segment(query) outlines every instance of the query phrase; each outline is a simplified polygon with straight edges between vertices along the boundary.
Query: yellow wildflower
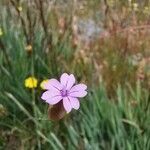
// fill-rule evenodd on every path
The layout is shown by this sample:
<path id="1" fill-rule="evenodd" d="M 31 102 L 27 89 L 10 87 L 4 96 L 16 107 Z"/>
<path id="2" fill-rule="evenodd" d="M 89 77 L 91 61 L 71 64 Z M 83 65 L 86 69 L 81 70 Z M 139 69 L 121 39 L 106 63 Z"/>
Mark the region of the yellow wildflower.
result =
<path id="1" fill-rule="evenodd" d="M 28 45 L 24 48 L 29 51 L 32 50 L 32 45 Z"/>
<path id="2" fill-rule="evenodd" d="M 30 88 L 36 88 L 38 83 L 37 79 L 34 77 L 27 77 L 29 78 L 25 79 L 25 87 Z"/>
<path id="3" fill-rule="evenodd" d="M 44 86 L 44 84 L 48 82 L 50 80 L 46 79 L 44 80 L 40 83 L 40 85 L 41 89 L 45 89 Z"/>
<path id="4" fill-rule="evenodd" d="M 133 8 L 136 12 L 138 9 L 138 3 L 133 3 Z"/>
<path id="5" fill-rule="evenodd" d="M 22 10 L 22 7 L 20 6 L 19 5 L 18 9 L 21 13 Z"/>
<path id="6" fill-rule="evenodd" d="M 4 35 L 3 34 L 2 28 L 0 28 L 0 36 Z"/>

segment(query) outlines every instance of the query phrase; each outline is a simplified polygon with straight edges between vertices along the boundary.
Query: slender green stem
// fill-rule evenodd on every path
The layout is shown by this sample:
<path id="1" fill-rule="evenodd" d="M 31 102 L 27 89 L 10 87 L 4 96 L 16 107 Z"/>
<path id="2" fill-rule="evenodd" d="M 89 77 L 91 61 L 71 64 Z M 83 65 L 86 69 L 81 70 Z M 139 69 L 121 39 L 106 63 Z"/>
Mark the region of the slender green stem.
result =
<path id="1" fill-rule="evenodd" d="M 32 92 L 32 100 L 33 114 L 34 118 L 37 118 L 36 104 L 35 100 L 36 100 L 35 94 L 35 90 L 33 87 Z M 36 135 L 38 144 L 38 149 L 41 149 L 41 146 L 40 141 L 38 137 L 38 132 L 39 128 L 38 130 L 39 126 L 38 128 L 38 123 L 35 124 L 35 129 L 37 136 Z M 31 73 L 34 78 L 34 56 L 32 53 L 31 62 L 32 60 L 31 65 Z"/>

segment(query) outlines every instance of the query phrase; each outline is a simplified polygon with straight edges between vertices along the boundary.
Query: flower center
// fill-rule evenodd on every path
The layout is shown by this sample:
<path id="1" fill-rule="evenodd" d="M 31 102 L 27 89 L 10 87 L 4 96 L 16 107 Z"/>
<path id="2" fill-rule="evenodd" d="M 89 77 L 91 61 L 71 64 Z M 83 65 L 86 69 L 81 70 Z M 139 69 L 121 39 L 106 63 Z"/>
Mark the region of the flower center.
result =
<path id="1" fill-rule="evenodd" d="M 66 89 L 62 89 L 64 90 L 61 90 L 61 96 L 64 97 L 68 96 L 68 91 Z"/>

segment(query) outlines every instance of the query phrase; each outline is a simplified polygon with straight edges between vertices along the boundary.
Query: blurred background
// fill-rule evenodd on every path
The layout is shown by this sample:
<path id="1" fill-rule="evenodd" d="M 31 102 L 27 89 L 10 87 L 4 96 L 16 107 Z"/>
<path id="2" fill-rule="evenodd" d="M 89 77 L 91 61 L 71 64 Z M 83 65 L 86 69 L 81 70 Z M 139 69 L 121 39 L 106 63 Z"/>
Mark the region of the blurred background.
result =
<path id="1" fill-rule="evenodd" d="M 0 149 L 5 150 L 98 150 L 150 150 L 150 4 L 149 0 L 31 0 L 0 0 Z M 73 111 L 62 119 L 57 121 L 48 120 L 48 105 L 41 100 L 41 95 L 43 91 L 42 85 L 47 79 L 54 78 L 58 79 L 63 72 L 73 73 L 78 82 L 82 82 L 88 85 L 88 96 L 81 100 L 81 108 L 77 111 Z M 32 79 L 35 83 L 32 87 Z"/>

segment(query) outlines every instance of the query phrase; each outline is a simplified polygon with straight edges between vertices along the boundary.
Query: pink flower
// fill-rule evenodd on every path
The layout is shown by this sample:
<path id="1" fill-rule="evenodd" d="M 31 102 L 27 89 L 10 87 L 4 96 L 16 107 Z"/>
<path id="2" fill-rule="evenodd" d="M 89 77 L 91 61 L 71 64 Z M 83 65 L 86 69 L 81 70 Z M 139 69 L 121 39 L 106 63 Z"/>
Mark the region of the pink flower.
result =
<path id="1" fill-rule="evenodd" d="M 57 104 L 58 103 L 62 100 L 64 109 L 65 109 L 68 114 L 72 109 L 73 108 L 77 110 L 79 109 L 80 104 L 78 98 L 79 98 L 83 97 L 87 95 L 87 90 L 86 92 L 87 86 L 84 84 L 80 84 L 74 85 L 75 83 L 75 78 L 73 74 L 69 75 L 67 73 L 63 73 L 60 78 L 60 83 L 59 81 L 55 79 L 51 79 L 47 82 L 44 85 L 44 87 L 47 91 L 43 93 L 41 98 L 47 102 L 48 104 L 53 105 Z"/>

